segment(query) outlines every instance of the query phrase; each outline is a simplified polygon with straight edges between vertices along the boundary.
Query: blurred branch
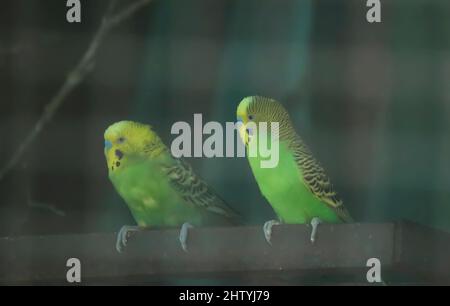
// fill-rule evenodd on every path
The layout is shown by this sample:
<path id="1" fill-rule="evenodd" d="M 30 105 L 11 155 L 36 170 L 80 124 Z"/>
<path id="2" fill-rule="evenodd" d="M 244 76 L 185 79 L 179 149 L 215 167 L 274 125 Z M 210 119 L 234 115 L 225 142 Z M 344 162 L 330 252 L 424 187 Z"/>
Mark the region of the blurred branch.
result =
<path id="1" fill-rule="evenodd" d="M 83 56 L 73 70 L 69 72 L 64 83 L 45 107 L 41 116 L 30 131 L 28 135 L 26 136 L 10 159 L 0 171 L 0 180 L 2 180 L 11 169 L 13 169 L 20 160 L 25 152 L 41 132 L 46 125 L 53 117 L 56 112 L 64 102 L 67 96 L 85 79 L 86 75 L 92 71 L 94 66 L 94 60 L 99 47 L 110 30 L 129 18 L 135 13 L 150 3 L 153 0 L 137 0 L 115 13 L 113 13 L 118 0 L 111 0 L 100 25 Z"/>
<path id="2" fill-rule="evenodd" d="M 61 217 L 65 217 L 66 215 L 66 213 L 62 210 L 52 205 L 48 204 L 35 202 L 31 202 L 30 204 L 29 202 L 29 207 L 32 208 L 40 209 L 46 211 L 47 211 Z"/>

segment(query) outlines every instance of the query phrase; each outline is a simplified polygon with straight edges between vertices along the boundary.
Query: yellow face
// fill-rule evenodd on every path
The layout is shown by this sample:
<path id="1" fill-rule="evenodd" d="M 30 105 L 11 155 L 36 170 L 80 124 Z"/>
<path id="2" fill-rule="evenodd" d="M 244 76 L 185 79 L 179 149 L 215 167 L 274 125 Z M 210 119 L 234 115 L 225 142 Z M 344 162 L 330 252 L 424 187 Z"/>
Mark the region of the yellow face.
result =
<path id="1" fill-rule="evenodd" d="M 111 125 L 105 132 L 104 137 L 105 144 L 104 145 L 104 151 L 107 162 L 108 171 L 113 172 L 119 169 L 123 166 L 124 161 L 128 160 L 130 156 L 135 156 L 147 153 L 152 142 L 159 140 L 158 136 L 153 132 L 150 126 L 135 122 L 129 121 L 121 121 Z"/>
<path id="2" fill-rule="evenodd" d="M 249 106 L 252 101 L 253 101 L 254 97 L 245 97 L 240 103 L 237 109 L 237 121 L 242 123 L 239 129 L 239 134 L 242 140 L 246 146 L 248 145 L 252 138 L 252 137 L 256 135 L 257 122 L 254 114 L 248 112 Z"/>

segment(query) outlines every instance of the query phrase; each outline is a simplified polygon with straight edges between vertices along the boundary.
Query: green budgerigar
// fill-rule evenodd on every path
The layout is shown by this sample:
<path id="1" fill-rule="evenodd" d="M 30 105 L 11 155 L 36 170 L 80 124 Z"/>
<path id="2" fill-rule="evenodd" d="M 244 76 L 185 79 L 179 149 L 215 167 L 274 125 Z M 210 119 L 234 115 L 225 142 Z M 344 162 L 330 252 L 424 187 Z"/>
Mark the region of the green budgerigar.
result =
<path id="1" fill-rule="evenodd" d="M 241 122 L 240 135 L 247 148 L 247 158 L 261 192 L 271 205 L 280 220 L 267 221 L 264 225 L 264 232 L 266 239 L 270 244 L 272 226 L 282 223 L 298 224 L 311 223 L 312 227 L 311 241 L 314 242 L 318 225 L 322 222 L 332 223 L 351 222 L 352 220 L 342 201 L 338 197 L 325 171 L 313 156 L 311 152 L 294 129 L 288 113 L 281 103 L 273 99 L 257 96 L 243 98 L 237 109 L 237 120 Z M 264 158 L 259 154 L 249 154 L 249 148 L 252 142 L 260 139 L 267 136 L 267 142 L 278 145 L 279 160 L 275 167 L 263 167 L 261 162 Z M 275 132 L 270 130 L 271 123 L 278 123 L 278 128 Z M 267 125 L 265 129 L 259 128 L 264 121 Z"/>
<path id="2" fill-rule="evenodd" d="M 213 225 L 228 225 L 235 224 L 239 218 L 237 214 L 202 180 L 195 174 L 190 166 L 182 160 L 173 157 L 170 151 L 164 144 L 151 126 L 131 121 L 123 121 L 112 124 L 104 133 L 105 145 L 104 153 L 105 153 L 110 180 L 129 208 L 138 226 L 124 226 L 119 232 L 116 245 L 116 249 L 120 252 L 126 244 L 130 233 L 149 227 L 168 227 L 181 226 L 180 237 L 181 246 L 186 252 L 187 248 L 186 242 L 188 231 L 192 226 Z"/>

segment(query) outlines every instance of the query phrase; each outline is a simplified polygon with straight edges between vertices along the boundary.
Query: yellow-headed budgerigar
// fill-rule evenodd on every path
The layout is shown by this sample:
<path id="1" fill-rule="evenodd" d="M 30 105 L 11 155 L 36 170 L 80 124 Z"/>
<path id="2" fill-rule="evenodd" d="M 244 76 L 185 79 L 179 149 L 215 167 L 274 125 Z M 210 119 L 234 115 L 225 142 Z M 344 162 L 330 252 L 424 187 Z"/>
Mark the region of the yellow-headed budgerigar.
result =
<path id="1" fill-rule="evenodd" d="M 314 243 L 317 227 L 322 221 L 332 223 L 351 222 L 351 218 L 343 203 L 338 197 L 327 175 L 300 137 L 295 131 L 287 111 L 278 101 L 264 97 L 255 96 L 243 98 L 237 109 L 237 120 L 242 122 L 240 129 L 240 135 L 247 148 L 247 158 L 261 192 L 271 205 L 280 220 L 268 220 L 264 225 L 264 232 L 266 239 L 270 244 L 272 226 L 282 223 L 311 223 L 312 227 L 311 239 Z M 262 158 L 257 149 L 255 154 L 249 154 L 249 148 L 253 141 L 259 141 L 265 136 L 267 142 L 278 148 L 279 160 L 275 167 L 262 167 Z M 278 128 L 275 124 L 274 131 L 271 130 L 271 123 L 278 123 Z M 264 122 L 268 125 L 264 130 L 260 126 Z"/>
<path id="2" fill-rule="evenodd" d="M 212 189 L 194 173 L 191 167 L 180 159 L 174 158 L 169 150 L 163 143 L 151 126 L 131 121 L 123 121 L 112 124 L 104 133 L 105 147 L 104 152 L 106 157 L 109 177 L 116 190 L 124 200 L 129 208 L 138 226 L 123 226 L 117 237 L 116 249 L 120 252 L 126 244 L 130 233 L 149 227 L 160 227 L 181 226 L 180 237 L 179 237 L 182 248 L 186 251 L 188 229 L 193 226 L 212 225 L 229 225 L 234 224 L 238 217 Z"/>

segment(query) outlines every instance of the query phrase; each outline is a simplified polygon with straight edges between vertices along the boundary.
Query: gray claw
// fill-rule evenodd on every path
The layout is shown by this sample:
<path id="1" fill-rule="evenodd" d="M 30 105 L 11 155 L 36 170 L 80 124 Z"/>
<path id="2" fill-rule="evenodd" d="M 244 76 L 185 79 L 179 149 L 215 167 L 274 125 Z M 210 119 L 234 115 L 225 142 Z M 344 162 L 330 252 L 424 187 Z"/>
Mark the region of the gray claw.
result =
<path id="1" fill-rule="evenodd" d="M 318 225 L 322 223 L 321 219 L 320 219 L 316 217 L 312 219 L 311 222 L 312 229 L 310 239 L 312 244 L 313 243 L 314 243 L 316 239 Z"/>
<path id="2" fill-rule="evenodd" d="M 116 248 L 117 252 L 122 253 L 125 247 L 126 246 L 131 233 L 136 232 L 141 230 L 141 227 L 137 226 L 132 226 L 124 225 L 120 230 L 117 236 L 116 244 Z"/>
<path id="3" fill-rule="evenodd" d="M 272 228 L 274 225 L 278 225 L 282 224 L 278 221 L 276 220 L 270 220 L 265 222 L 263 227 L 264 235 L 266 240 L 269 245 L 272 245 L 271 240 L 272 232 Z"/>
<path id="4" fill-rule="evenodd" d="M 194 226 L 187 222 L 184 222 L 180 230 L 179 236 L 179 240 L 182 248 L 184 252 L 188 252 L 187 244 L 188 234 L 189 229 L 194 228 L 192 227 Z"/>

